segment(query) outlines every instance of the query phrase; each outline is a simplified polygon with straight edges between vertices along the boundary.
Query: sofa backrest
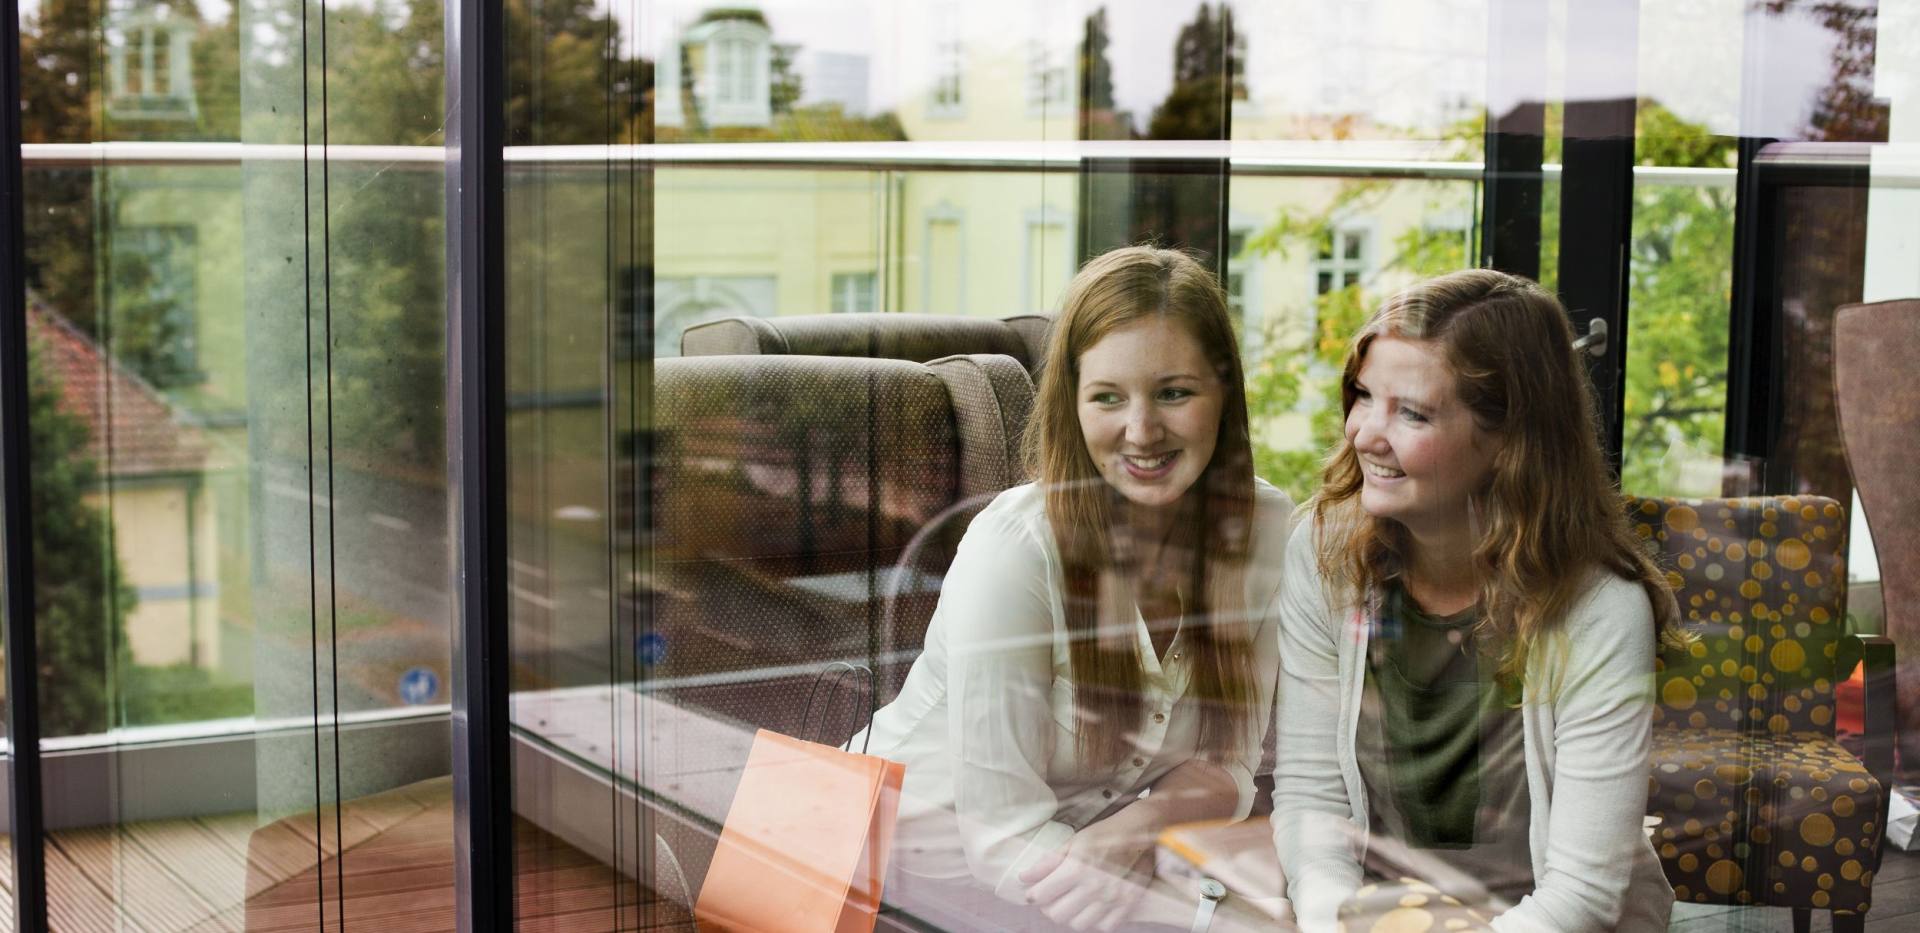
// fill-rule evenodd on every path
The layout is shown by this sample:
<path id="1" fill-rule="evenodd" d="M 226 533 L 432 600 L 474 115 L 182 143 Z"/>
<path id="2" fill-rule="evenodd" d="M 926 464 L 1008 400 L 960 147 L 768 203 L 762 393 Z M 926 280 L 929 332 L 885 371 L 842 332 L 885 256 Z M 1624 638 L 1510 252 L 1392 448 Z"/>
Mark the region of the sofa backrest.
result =
<path id="1" fill-rule="evenodd" d="M 688 327 L 681 339 L 682 356 L 741 355 L 804 355 L 893 359 L 923 362 L 958 354 L 999 354 L 1014 358 L 1030 375 L 1038 370 L 1054 319 L 1044 315 L 1020 315 L 1002 319 L 898 313 L 855 313 L 764 318 L 738 317 Z"/>
<path id="2" fill-rule="evenodd" d="M 885 359 L 732 355 L 659 360 L 654 377 L 655 451 L 652 628 L 662 651 L 648 674 L 675 699 L 745 724 L 795 734 L 804 695 L 817 672 L 836 659 L 866 664 L 879 673 L 878 705 L 892 698 L 920 646 L 958 535 L 916 550 L 913 565 L 896 566 L 909 541 L 957 503 L 991 494 L 1020 481 L 1019 441 L 1032 401 L 1031 382 L 1015 360 L 997 354 L 954 357 L 927 363 Z"/>

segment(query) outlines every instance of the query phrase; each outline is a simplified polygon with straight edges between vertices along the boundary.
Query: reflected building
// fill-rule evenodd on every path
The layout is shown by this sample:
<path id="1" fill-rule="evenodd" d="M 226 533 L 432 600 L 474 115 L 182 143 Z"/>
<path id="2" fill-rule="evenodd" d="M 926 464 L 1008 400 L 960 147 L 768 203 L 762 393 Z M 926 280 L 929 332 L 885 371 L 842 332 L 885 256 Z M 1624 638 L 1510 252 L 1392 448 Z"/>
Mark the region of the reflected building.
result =
<path id="1" fill-rule="evenodd" d="M 125 622 L 131 661 L 140 665 L 216 667 L 221 657 L 221 627 L 217 621 L 216 518 L 204 479 L 215 453 L 207 435 L 172 406 L 151 385 L 104 352 L 94 339 L 52 310 L 36 307 L 29 316 L 29 332 L 41 350 L 41 364 L 60 387 L 60 409 L 83 422 L 87 432 L 86 455 L 96 464 L 101 485 L 82 500 L 90 507 L 111 513 L 112 540 L 105 544 L 136 601 Z"/>
<path id="2" fill-rule="evenodd" d="M 106 38 L 108 55 L 106 113 L 110 119 L 192 122 L 200 118 L 194 83 L 192 48 L 200 23 L 167 1 L 115 10 L 108 15 Z"/>
<path id="3" fill-rule="evenodd" d="M 732 7 L 704 12 L 695 23 L 681 32 L 673 47 L 660 54 L 655 88 L 667 91 L 656 95 L 656 122 L 658 126 L 712 128 L 764 128 L 772 123 L 772 35 L 764 16 L 750 7 Z"/>
<path id="4" fill-rule="evenodd" d="M 672 356 L 685 327 L 719 317 L 800 315 L 870 310 L 994 317 L 1051 310 L 1081 258 L 1081 180 L 1074 171 L 1037 170 L 1039 155 L 1074 145 L 1091 60 L 1084 50 L 1092 27 L 1107 45 L 1098 81 L 1140 87 L 1143 69 L 1163 68 L 1156 99 L 1130 107 L 1110 101 L 1106 112 L 1145 122 L 1200 60 L 1179 64 L 1181 29 L 1156 34 L 1138 9 L 1110 6 L 1088 12 L 999 0 L 970 4 L 930 2 L 866 6 L 866 33 L 883 38 L 867 55 L 801 48 L 802 102 L 851 104 L 871 92 L 871 107 L 894 115 L 907 142 L 931 144 L 1006 141 L 1036 159 L 1036 171 L 932 169 L 760 170 L 677 167 L 658 171 L 655 216 L 674 230 L 657 241 L 655 351 Z M 1294 4 L 1234 7 L 1232 139 L 1263 141 L 1262 158 L 1355 158 L 1414 163 L 1471 156 L 1450 129 L 1484 95 L 1485 10 L 1478 0 L 1415 15 L 1339 14 L 1352 31 L 1338 40 L 1279 27 L 1286 22 L 1332 22 Z M 1357 285 L 1382 295 L 1415 277 L 1396 263 L 1396 244 L 1410 235 L 1458 236 L 1462 256 L 1469 254 L 1476 190 L 1473 184 L 1413 181 L 1383 187 L 1356 202 L 1339 180 L 1250 174 L 1232 179 L 1224 282 L 1242 322 L 1249 359 L 1296 347 L 1312 333 L 1319 296 Z M 674 72 L 675 60 L 712 75 L 717 24 L 694 13 L 676 48 L 657 49 L 662 88 L 691 87 L 679 100 L 701 101 L 701 79 Z M 1248 250 L 1281 219 L 1330 214 L 1324 244 Z M 1338 94 L 1316 92 L 1325 60 L 1381 52 L 1393 69 L 1364 69 Z M 769 49 L 784 43 L 782 10 L 724 20 Z M 1306 412 L 1282 414 L 1268 428 L 1283 447 L 1307 442 Z M 692 118 L 661 93 L 661 125 L 690 128 Z M 1157 66 L 1132 53 L 1144 45 L 1168 57 Z M 1423 41 L 1435 30 L 1459 40 L 1458 47 Z M 765 97 L 770 74 L 749 95 Z M 1173 25 L 1201 16 L 1197 6 Z"/>

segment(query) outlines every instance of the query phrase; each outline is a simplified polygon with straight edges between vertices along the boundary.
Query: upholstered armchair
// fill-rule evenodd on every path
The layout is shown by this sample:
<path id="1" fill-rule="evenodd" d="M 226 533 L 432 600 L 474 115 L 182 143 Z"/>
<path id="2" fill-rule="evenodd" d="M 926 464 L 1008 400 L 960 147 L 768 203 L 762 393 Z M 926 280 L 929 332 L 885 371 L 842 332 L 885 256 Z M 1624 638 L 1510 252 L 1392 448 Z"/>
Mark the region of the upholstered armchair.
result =
<path id="1" fill-rule="evenodd" d="M 1658 663 L 1650 813 L 1660 818 L 1653 837 L 1677 899 L 1686 902 L 1785 906 L 1794 909 L 1795 929 L 1806 930 L 1812 910 L 1832 911 L 1835 930 L 1862 930 L 1881 850 L 1887 801 L 1883 780 L 1835 741 L 1835 680 L 1845 678 L 1862 650 L 1844 634 L 1844 544 L 1848 523 L 1838 502 L 1816 497 L 1687 500 L 1628 498 L 1632 528 L 1651 545 L 1674 586 L 1691 645 L 1663 647 Z M 1875 649 L 1869 663 L 1880 668 L 1891 660 Z"/>
<path id="2" fill-rule="evenodd" d="M 1894 735 L 1898 746 L 1900 783 L 1920 781 L 1920 667 L 1913 662 L 1920 645 L 1920 526 L 1920 498 L 1912 481 L 1914 453 L 1920 449 L 1920 376 L 1913 364 L 1920 355 L 1920 298 L 1843 306 L 1836 311 L 1834 330 L 1834 388 L 1840 431 L 1863 512 L 1877 544 L 1885 634 L 1908 662 L 1897 674 Z"/>

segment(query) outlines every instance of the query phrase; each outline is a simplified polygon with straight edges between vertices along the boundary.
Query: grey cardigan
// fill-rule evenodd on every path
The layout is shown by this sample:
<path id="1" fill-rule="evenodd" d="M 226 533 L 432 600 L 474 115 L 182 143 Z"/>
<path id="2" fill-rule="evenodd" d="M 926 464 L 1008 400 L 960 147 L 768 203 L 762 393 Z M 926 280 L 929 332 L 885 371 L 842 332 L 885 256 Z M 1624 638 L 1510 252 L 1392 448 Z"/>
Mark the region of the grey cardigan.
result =
<path id="1" fill-rule="evenodd" d="M 1648 792 L 1655 644 L 1651 605 L 1639 585 L 1597 568 L 1554 638 L 1530 657 L 1522 717 L 1528 792 L 1532 803 L 1529 836 L 1536 889 L 1492 922 L 1498 932 L 1659 933 L 1666 930 L 1674 896 L 1642 827 Z M 1354 750 L 1368 634 L 1362 615 L 1349 597 L 1334 612 L 1316 564 L 1313 521 L 1302 521 L 1291 535 L 1278 611 L 1281 642 L 1273 826 L 1275 844 L 1297 918 L 1308 933 L 1334 929 L 1337 907 L 1362 884 L 1361 854 L 1348 839 L 1363 839 L 1369 812 Z"/>

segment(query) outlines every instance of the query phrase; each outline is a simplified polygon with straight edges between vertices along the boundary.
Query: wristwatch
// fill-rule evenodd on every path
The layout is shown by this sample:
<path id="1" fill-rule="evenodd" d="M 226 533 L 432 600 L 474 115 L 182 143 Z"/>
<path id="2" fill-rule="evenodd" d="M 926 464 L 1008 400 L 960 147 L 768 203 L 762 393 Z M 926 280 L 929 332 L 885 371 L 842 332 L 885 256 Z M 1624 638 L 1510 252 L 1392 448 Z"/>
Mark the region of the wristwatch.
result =
<path id="1" fill-rule="evenodd" d="M 1212 878 L 1203 878 L 1199 887 L 1200 898 L 1191 929 L 1192 933 L 1208 933 L 1214 913 L 1220 901 L 1226 897 L 1227 890 L 1224 884 Z"/>

